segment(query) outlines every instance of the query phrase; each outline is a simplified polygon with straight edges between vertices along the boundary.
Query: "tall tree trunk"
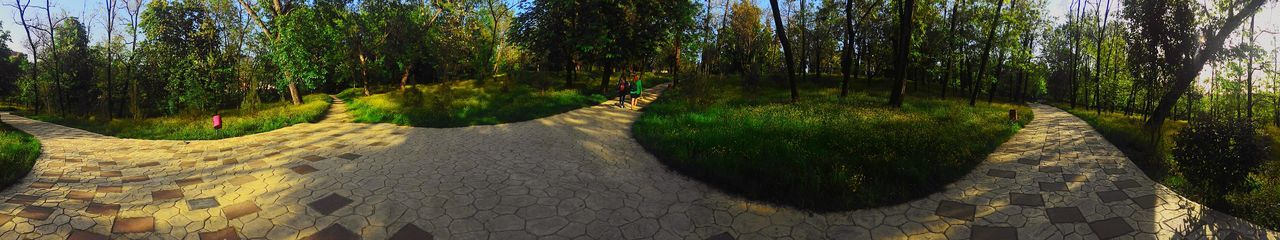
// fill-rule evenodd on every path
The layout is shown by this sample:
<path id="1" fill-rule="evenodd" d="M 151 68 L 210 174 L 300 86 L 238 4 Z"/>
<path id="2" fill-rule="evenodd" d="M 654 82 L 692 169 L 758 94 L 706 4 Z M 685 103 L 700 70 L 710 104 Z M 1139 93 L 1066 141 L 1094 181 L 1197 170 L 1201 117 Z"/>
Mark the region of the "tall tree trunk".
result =
<path id="1" fill-rule="evenodd" d="M 61 62 L 58 56 L 57 43 L 55 35 L 55 30 L 58 23 L 53 20 L 51 12 L 52 6 L 48 0 L 46 0 L 46 4 L 45 8 L 47 21 L 49 25 L 47 30 L 49 37 L 51 60 L 54 62 L 48 68 L 50 76 L 53 81 L 53 88 L 57 91 L 58 107 L 58 113 L 64 117 L 66 114 L 66 94 L 63 88 L 61 78 L 57 71 L 61 66 Z"/>
<path id="2" fill-rule="evenodd" d="M 794 77 L 794 71 L 792 51 L 791 47 L 787 38 L 786 31 L 781 18 L 777 0 L 770 0 L 773 16 L 778 37 L 783 48 L 788 81 L 790 86 L 791 98 L 791 102 L 794 103 L 798 101 L 798 92 Z M 906 0 L 910 2 L 915 0 Z"/>
<path id="3" fill-rule="evenodd" d="M 799 55 L 799 67 L 800 80 L 804 81 L 808 79 L 808 74 L 810 62 L 809 55 L 811 54 L 808 49 L 809 43 L 807 40 L 807 34 L 808 30 L 806 20 L 806 7 L 807 3 L 806 0 L 800 0 L 799 26 L 798 28 L 800 32 Z"/>
<path id="4" fill-rule="evenodd" d="M 28 41 L 30 50 L 32 51 L 32 65 L 28 74 L 31 79 L 31 85 L 34 95 L 33 105 L 36 115 L 40 113 L 42 104 L 38 79 L 38 64 L 39 54 L 37 43 L 31 35 L 31 26 L 27 23 L 26 12 L 30 5 L 31 0 L 24 4 L 19 0 L 15 0 L 15 4 L 13 6 L 19 15 L 19 22 L 22 26 Z"/>
<path id="5" fill-rule="evenodd" d="M 1198 74 L 1203 68 L 1205 63 L 1212 59 L 1221 50 L 1226 38 L 1237 28 L 1241 25 L 1245 17 L 1252 17 L 1267 0 L 1250 0 L 1240 12 L 1227 18 L 1221 27 L 1210 36 L 1206 36 L 1203 46 L 1194 56 L 1192 60 L 1183 64 L 1179 71 L 1174 77 L 1171 89 L 1162 96 L 1151 115 L 1146 124 L 1151 133 L 1158 133 L 1173 106 L 1186 91 L 1194 81 Z"/>
<path id="6" fill-rule="evenodd" d="M 982 79 L 985 73 L 985 69 L 989 58 L 989 56 L 997 30 L 1000 25 L 1001 14 L 1004 0 L 995 0 L 998 2 L 996 7 L 997 7 L 995 14 L 992 19 L 993 25 L 989 30 L 984 46 L 983 53 L 978 67 L 977 78 L 973 80 L 975 82 L 974 87 L 971 92 L 969 104 L 971 106 L 976 106 L 976 98 L 981 86 Z"/>
<path id="7" fill-rule="evenodd" d="M 413 64 L 408 64 L 402 71 L 402 75 L 400 79 L 400 90 L 405 90 L 408 86 L 408 81 L 410 74 L 411 71 L 414 66 Z"/>
<path id="8" fill-rule="evenodd" d="M 1077 0 L 1071 10 L 1071 16 L 1075 19 L 1069 20 L 1069 24 L 1071 24 L 1073 29 L 1072 33 L 1071 58 L 1070 63 L 1071 67 L 1070 84 L 1071 88 L 1070 105 L 1073 110 L 1077 105 L 1077 101 L 1079 86 L 1077 78 L 1079 71 L 1078 62 L 1080 61 L 1081 55 L 1080 57 L 1079 37 L 1082 33 L 1079 29 L 1079 21 L 1081 21 L 1084 15 L 1084 6 L 1087 2 Z M 1077 17 L 1077 8 L 1079 14 Z"/>
<path id="9" fill-rule="evenodd" d="M 958 8 L 963 0 L 953 0 L 952 8 L 950 10 L 950 14 L 948 14 L 948 32 L 944 43 L 947 49 L 951 51 L 954 47 L 954 40 L 955 30 L 957 23 L 957 18 Z M 945 98 L 949 86 L 952 81 L 952 74 L 954 62 L 954 53 L 948 51 L 945 57 L 946 65 L 943 78 L 941 79 L 942 87 L 940 97 Z"/>
<path id="10" fill-rule="evenodd" d="M 896 73 L 893 87 L 891 91 L 889 106 L 897 108 L 900 108 L 903 102 L 906 86 L 906 76 L 908 72 L 909 53 L 913 27 L 913 16 L 915 0 L 904 0 L 899 7 L 899 25 L 895 47 L 895 56 L 894 60 Z"/>
<path id="11" fill-rule="evenodd" d="M 987 101 L 989 104 L 992 103 L 994 97 L 999 88 L 999 84 L 1001 83 L 1001 78 L 1003 73 L 1003 69 L 1005 64 L 1005 59 L 1006 55 L 1003 49 L 999 53 L 998 52 L 999 56 L 994 74 L 994 79 L 993 83 L 988 92 Z"/>
<path id="12" fill-rule="evenodd" d="M 358 57 L 360 68 L 361 79 L 363 87 L 362 86 L 363 91 L 362 92 L 364 96 L 370 96 L 371 94 L 369 87 L 368 71 L 367 62 L 367 58 L 363 50 L 362 44 L 357 44 L 358 50 Z"/>
<path id="13" fill-rule="evenodd" d="M 607 95 L 609 93 L 610 81 L 609 79 L 612 75 L 614 70 L 613 65 L 611 61 L 604 61 L 603 68 L 600 85 L 601 89 L 601 94 Z"/>
<path id="14" fill-rule="evenodd" d="M 848 95 L 848 86 L 852 69 L 853 41 L 853 29 L 852 21 L 854 16 L 852 10 L 853 0 L 845 0 L 845 16 L 844 26 L 845 28 L 844 49 L 841 60 L 842 79 L 840 97 L 843 98 Z"/>
<path id="15" fill-rule="evenodd" d="M 1108 23 L 1107 21 L 1109 17 L 1110 9 L 1110 0 L 1108 0 L 1106 4 L 1106 10 L 1105 15 L 1101 16 L 1101 24 L 1095 24 L 1100 26 L 1098 30 L 1099 34 L 1097 41 L 1096 53 L 1097 59 L 1095 62 L 1095 72 L 1094 76 L 1095 82 L 1095 105 L 1097 114 L 1101 114 L 1102 109 L 1101 105 L 1101 82 L 1102 80 L 1100 75 L 1104 69 L 1102 63 L 1104 60 L 1103 51 L 1106 34 L 1106 27 Z M 1102 8 L 1100 5 L 1098 9 Z"/>
<path id="16" fill-rule="evenodd" d="M 1251 120 L 1253 119 L 1253 104 L 1254 106 L 1253 97 L 1253 71 L 1254 57 L 1252 52 L 1248 53 L 1246 72 L 1247 71 L 1246 85 L 1247 93 L 1247 102 L 1246 106 L 1248 119 Z M 1250 18 L 1250 22 L 1249 37 L 1250 45 L 1254 45 L 1255 41 L 1254 23 L 1256 16 Z"/>

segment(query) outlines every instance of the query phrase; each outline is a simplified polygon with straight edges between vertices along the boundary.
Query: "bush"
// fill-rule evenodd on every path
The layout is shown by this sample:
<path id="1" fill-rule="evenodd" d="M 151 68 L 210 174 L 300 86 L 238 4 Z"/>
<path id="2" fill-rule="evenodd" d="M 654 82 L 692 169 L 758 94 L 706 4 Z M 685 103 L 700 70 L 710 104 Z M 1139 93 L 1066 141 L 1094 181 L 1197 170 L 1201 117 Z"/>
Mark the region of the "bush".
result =
<path id="1" fill-rule="evenodd" d="M 1225 207 L 1223 195 L 1242 190 L 1248 187 L 1248 175 L 1260 165 L 1260 159 L 1266 159 L 1269 150 L 1265 140 L 1260 137 L 1253 122 L 1245 119 L 1224 119 L 1202 118 L 1191 122 L 1189 126 L 1175 137 L 1176 145 L 1173 150 L 1178 169 L 1186 179 L 1191 187 L 1199 189 L 1212 207 Z"/>

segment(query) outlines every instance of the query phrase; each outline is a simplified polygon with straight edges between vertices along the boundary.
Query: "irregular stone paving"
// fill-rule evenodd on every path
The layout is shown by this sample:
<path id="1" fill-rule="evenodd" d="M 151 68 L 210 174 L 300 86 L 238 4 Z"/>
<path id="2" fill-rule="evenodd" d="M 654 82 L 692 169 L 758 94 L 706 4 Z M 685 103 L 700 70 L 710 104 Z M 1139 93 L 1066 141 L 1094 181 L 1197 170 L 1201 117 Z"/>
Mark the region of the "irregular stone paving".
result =
<path id="1" fill-rule="evenodd" d="M 325 123 L 301 124 L 262 134 L 212 141 L 160 141 L 119 139 L 5 114 L 0 119 L 41 138 L 44 152 L 28 177 L 0 194 L 0 239 L 104 239 L 108 238 L 213 239 L 261 238 L 272 239 L 486 239 L 822 239 L 966 239 L 1090 239 L 1111 237 L 1149 239 L 1235 237 L 1274 239 L 1280 235 L 1192 203 L 1146 178 L 1133 164 L 1080 120 L 1058 109 L 1036 105 L 1036 119 L 966 176 L 942 192 L 897 206 L 818 215 L 734 198 L 668 170 L 630 138 L 630 126 L 640 113 L 604 104 L 536 120 L 511 124 L 442 129 L 416 128 L 382 124 Z"/>

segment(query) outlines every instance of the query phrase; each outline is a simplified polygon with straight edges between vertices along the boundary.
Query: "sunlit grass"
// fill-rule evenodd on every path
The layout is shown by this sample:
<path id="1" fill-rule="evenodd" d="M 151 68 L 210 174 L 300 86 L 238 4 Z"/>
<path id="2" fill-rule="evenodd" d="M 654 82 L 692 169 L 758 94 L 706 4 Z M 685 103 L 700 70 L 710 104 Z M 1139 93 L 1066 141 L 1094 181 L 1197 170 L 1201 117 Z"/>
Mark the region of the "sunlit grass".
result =
<path id="1" fill-rule="evenodd" d="M 1124 114 L 1103 112 L 1100 116 L 1093 111 L 1078 109 L 1073 110 L 1064 106 L 1059 107 L 1083 119 L 1102 134 L 1105 138 L 1123 151 L 1127 157 L 1141 167 L 1145 174 L 1152 179 L 1175 190 L 1181 195 L 1203 204 L 1208 196 L 1187 185 L 1185 178 L 1177 170 L 1177 164 L 1172 155 L 1174 144 L 1173 137 L 1188 124 L 1184 121 L 1168 120 L 1159 136 L 1159 144 L 1153 144 L 1152 136 L 1143 129 L 1143 119 L 1138 116 L 1124 116 Z M 1269 125 L 1261 129 L 1268 137 L 1272 153 L 1257 172 L 1251 174 L 1249 179 L 1252 191 L 1230 193 L 1225 197 L 1227 206 L 1219 210 L 1274 230 L 1280 230 L 1280 128 Z"/>
<path id="2" fill-rule="evenodd" d="M 966 101 L 910 98 L 900 110 L 886 107 L 887 99 L 878 93 L 869 94 L 857 93 L 839 100 L 837 90 L 829 86 L 811 86 L 802 88 L 802 102 L 795 104 L 788 103 L 788 92 L 779 87 L 743 88 L 741 82 L 730 80 L 703 80 L 668 92 L 654 104 L 648 107 L 633 129 L 638 141 L 674 169 L 730 191 L 753 198 L 820 211 L 842 210 L 895 204 L 936 192 L 967 173 L 1032 118 L 1029 107 L 1004 104 L 984 104 L 971 108 Z M 1012 108 L 1021 112 L 1021 121 L 1014 123 L 1008 120 L 1007 111 Z"/>
<path id="3" fill-rule="evenodd" d="M 605 96 L 598 93 L 599 78 L 580 77 L 579 82 L 581 86 L 573 88 L 559 88 L 562 79 L 543 73 L 512 73 L 535 75 L 528 77 L 515 77 L 511 80 L 503 81 L 492 80 L 483 82 L 473 80 L 455 81 L 425 85 L 416 85 L 405 91 L 395 90 L 363 97 L 359 89 L 350 89 L 338 95 L 349 101 L 349 108 L 356 122 L 385 123 L 423 127 L 457 127 L 518 122 L 540 118 L 599 104 L 607 100 Z M 664 80 L 661 76 L 646 75 L 646 86 L 652 86 Z"/>
<path id="4" fill-rule="evenodd" d="M 31 135 L 20 131 L 4 123 L 0 123 L 0 189 L 4 189 L 18 181 L 28 174 L 40 153 L 41 146 L 39 141 Z"/>
<path id="5" fill-rule="evenodd" d="M 330 98 L 322 93 L 304 96 L 304 104 L 295 106 L 287 102 L 282 102 L 267 104 L 256 109 L 240 109 L 224 110 L 220 112 L 223 119 L 223 129 L 214 130 L 211 125 L 211 115 L 184 115 L 137 119 L 119 118 L 106 122 L 72 118 L 66 118 L 50 115 L 27 116 L 34 119 L 51 122 L 107 135 L 125 138 L 179 140 L 196 140 L 219 139 L 247 135 L 269 131 L 300 123 L 319 121 L 327 111 Z"/>

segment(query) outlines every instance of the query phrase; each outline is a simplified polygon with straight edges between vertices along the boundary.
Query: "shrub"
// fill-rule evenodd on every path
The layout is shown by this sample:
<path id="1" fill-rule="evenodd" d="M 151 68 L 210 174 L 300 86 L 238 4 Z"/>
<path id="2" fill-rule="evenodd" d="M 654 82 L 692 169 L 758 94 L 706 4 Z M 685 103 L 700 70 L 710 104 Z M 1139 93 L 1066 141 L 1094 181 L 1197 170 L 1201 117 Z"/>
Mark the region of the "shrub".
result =
<path id="1" fill-rule="evenodd" d="M 1177 169 L 1186 178 L 1190 187 L 1199 189 L 1212 207 L 1225 207 L 1223 195 L 1241 190 L 1248 187 L 1248 175 L 1260 165 L 1260 159 L 1266 159 L 1269 150 L 1266 142 L 1259 135 L 1253 122 L 1246 119 L 1224 119 L 1202 118 L 1191 122 L 1189 126 L 1175 137 L 1176 144 L 1173 150 L 1175 161 L 1179 164 Z"/>

